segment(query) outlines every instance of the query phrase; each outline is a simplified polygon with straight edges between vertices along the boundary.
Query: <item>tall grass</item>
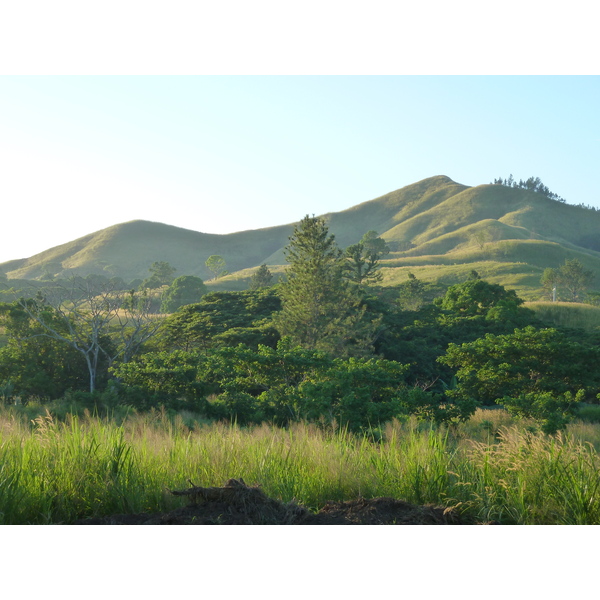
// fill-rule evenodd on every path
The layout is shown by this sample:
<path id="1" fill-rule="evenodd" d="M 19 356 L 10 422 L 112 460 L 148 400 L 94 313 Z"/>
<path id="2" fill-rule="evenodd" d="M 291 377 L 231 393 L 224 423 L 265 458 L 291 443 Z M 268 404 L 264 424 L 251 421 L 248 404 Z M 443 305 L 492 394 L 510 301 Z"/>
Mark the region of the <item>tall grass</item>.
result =
<path id="1" fill-rule="evenodd" d="M 121 424 L 89 415 L 72 416 L 61 422 L 48 413 L 29 422 L 13 410 L 0 411 L 0 523 L 70 523 L 80 518 L 125 513 L 165 511 L 181 505 L 181 499 L 171 496 L 167 490 L 186 488 L 190 479 L 195 485 L 218 486 L 230 478 L 243 478 L 248 484 L 261 484 L 266 494 L 285 502 L 294 500 L 316 511 L 329 501 L 385 496 L 420 504 L 455 506 L 473 521 L 498 521 L 504 523 L 600 523 L 599 463 L 595 446 L 584 440 L 586 433 L 600 437 L 595 431 L 578 428 L 562 436 L 548 437 L 533 431 L 529 423 L 514 424 L 503 410 L 479 411 L 469 423 L 448 430 L 412 420 L 387 424 L 380 442 L 339 429 L 327 431 L 313 424 L 297 424 L 287 429 L 264 425 L 248 429 L 228 424 L 194 425 L 180 416 L 173 418 L 161 411 L 131 415 Z"/>
<path id="2" fill-rule="evenodd" d="M 533 310 L 538 318 L 542 321 L 552 326 L 558 326 L 572 328 L 580 328 L 588 330 L 595 330 L 600 328 L 600 307 L 587 304 L 570 302 L 528 302 L 524 305 Z"/>

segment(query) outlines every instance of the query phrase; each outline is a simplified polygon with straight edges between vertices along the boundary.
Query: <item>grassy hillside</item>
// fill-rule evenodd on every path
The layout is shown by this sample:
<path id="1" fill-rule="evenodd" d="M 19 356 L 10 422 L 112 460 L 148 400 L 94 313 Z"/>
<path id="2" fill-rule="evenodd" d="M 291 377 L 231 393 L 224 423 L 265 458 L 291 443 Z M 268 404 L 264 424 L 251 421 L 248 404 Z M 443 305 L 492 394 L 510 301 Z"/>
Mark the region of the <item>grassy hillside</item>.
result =
<path id="1" fill-rule="evenodd" d="M 435 176 L 339 212 L 323 215 L 341 248 L 356 243 L 367 230 L 375 230 L 387 241 L 392 251 L 384 263 L 384 284 L 393 285 L 406 279 L 406 272 L 411 271 L 425 280 L 452 283 L 463 280 L 473 267 L 489 280 L 514 289 L 527 299 L 536 300 L 540 297 L 539 279 L 545 267 L 559 267 L 565 259 L 576 258 L 595 274 L 595 280 L 600 287 L 600 212 L 561 203 L 534 192 L 497 185 L 464 186 L 445 176 Z M 11 261 L 0 266 L 9 278 L 36 279 L 48 274 L 61 276 L 99 272 L 129 280 L 146 277 L 153 261 L 169 261 L 177 270 L 177 275 L 190 274 L 209 280 L 212 276 L 203 263 L 212 253 L 223 256 L 232 275 L 209 284 L 214 289 L 245 289 L 254 268 L 265 262 L 274 273 L 282 273 L 285 262 L 283 250 L 293 230 L 293 224 L 223 235 L 207 234 L 147 221 L 133 221 L 104 229 L 26 259 Z"/>
<path id="2" fill-rule="evenodd" d="M 159 223 L 144 221 L 132 221 L 113 226 L 60 246 L 48 250 L 20 262 L 17 267 L 7 272 L 9 278 L 33 279 L 41 277 L 46 273 L 63 277 L 75 273 L 84 275 L 93 272 L 102 272 L 111 276 L 119 276 L 126 280 L 147 277 L 150 265 L 156 261 L 167 261 L 177 269 L 177 275 L 196 275 L 206 279 L 212 276 L 204 263 L 211 254 L 221 254 L 226 261 L 228 270 L 235 271 L 261 262 L 264 257 L 286 244 L 293 230 L 291 225 L 224 235 L 206 234 Z"/>
<path id="3" fill-rule="evenodd" d="M 556 326 L 572 328 L 579 328 L 592 331 L 600 330 L 600 307 L 586 304 L 563 302 L 529 302 L 524 305 L 535 311 L 537 317 L 543 322 L 551 326 Z"/>

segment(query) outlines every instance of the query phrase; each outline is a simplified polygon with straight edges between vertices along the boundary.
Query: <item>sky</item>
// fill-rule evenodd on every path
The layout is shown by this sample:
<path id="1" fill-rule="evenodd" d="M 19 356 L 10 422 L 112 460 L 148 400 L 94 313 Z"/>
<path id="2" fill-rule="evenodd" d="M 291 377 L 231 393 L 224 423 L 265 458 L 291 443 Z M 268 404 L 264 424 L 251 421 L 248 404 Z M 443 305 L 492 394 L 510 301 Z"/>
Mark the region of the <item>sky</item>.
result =
<path id="1" fill-rule="evenodd" d="M 400 76 L 270 75 L 31 76 L 0 76 L 0 194 L 3 206 L 3 234 L 0 239 L 0 262 L 25 257 L 112 225 L 136 219 L 156 221 L 203 232 L 221 234 L 294 222 L 306 215 L 339 211 L 431 176 L 445 175 L 462 184 L 476 186 L 512 174 L 517 179 L 535 176 L 569 203 L 600 206 L 597 172 L 600 161 L 600 76 Z"/>

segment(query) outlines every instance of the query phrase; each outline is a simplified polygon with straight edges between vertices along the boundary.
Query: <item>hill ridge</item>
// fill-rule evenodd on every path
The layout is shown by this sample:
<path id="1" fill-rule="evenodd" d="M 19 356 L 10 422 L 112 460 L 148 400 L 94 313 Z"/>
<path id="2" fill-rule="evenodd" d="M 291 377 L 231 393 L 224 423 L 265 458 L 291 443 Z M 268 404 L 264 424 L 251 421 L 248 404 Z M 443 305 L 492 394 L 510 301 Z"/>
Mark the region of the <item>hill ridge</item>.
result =
<path id="1" fill-rule="evenodd" d="M 498 276 L 515 289 L 539 294 L 539 277 L 544 268 L 575 254 L 600 278 L 600 212 L 559 202 L 536 192 L 493 184 L 470 186 L 461 184 L 444 175 L 436 175 L 340 211 L 322 215 L 341 248 L 356 243 L 368 230 L 375 230 L 393 250 L 384 264 L 384 284 L 391 285 L 402 281 L 410 267 L 422 269 L 425 260 L 429 266 L 428 278 L 440 278 L 435 269 L 455 263 L 456 277 L 461 277 L 460 264 L 465 268 L 482 259 L 492 272 L 503 273 L 512 268 L 514 277 Z M 46 275 L 63 276 L 101 272 L 128 280 L 146 277 L 151 263 L 165 260 L 177 269 L 176 275 L 196 275 L 206 280 L 211 277 L 203 262 L 213 253 L 224 257 L 231 275 L 210 285 L 243 289 L 253 268 L 265 263 L 280 273 L 285 262 L 283 251 L 296 223 L 223 234 L 206 233 L 154 221 L 135 219 L 105 228 L 23 259 L 8 261 L 0 265 L 9 278 L 32 279 Z M 543 246 L 548 250 L 545 256 L 539 249 Z"/>

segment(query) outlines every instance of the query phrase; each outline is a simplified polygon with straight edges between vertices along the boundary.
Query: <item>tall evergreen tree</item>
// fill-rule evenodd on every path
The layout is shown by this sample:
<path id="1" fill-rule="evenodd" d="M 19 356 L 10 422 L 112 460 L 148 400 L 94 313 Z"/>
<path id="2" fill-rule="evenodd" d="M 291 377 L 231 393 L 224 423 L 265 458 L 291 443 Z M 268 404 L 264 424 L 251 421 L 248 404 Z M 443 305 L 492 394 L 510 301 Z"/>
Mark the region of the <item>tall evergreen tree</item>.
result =
<path id="1" fill-rule="evenodd" d="M 288 262 L 287 277 L 281 288 L 282 310 L 275 318 L 276 326 L 282 335 L 290 336 L 293 342 L 310 349 L 320 349 L 339 356 L 348 355 L 364 355 L 372 350 L 371 344 L 377 324 L 365 319 L 365 307 L 361 304 L 360 288 L 351 285 L 344 277 L 345 261 L 342 251 L 338 248 L 323 219 L 307 215 L 296 227 L 285 250 L 285 255 Z"/>
<path id="2" fill-rule="evenodd" d="M 350 280 L 358 284 L 378 283 L 382 277 L 379 270 L 380 264 L 380 259 L 385 255 L 389 253 L 389 249 L 383 239 L 379 238 L 376 231 L 372 230 L 364 235 L 360 242 L 347 248 L 346 251 L 346 277 Z"/>
<path id="3" fill-rule="evenodd" d="M 268 287 L 272 284 L 273 276 L 271 272 L 268 268 L 266 264 L 262 264 L 256 272 L 252 275 L 250 285 L 250 290 L 256 290 Z"/>

